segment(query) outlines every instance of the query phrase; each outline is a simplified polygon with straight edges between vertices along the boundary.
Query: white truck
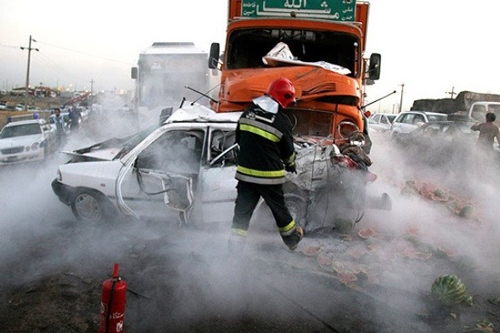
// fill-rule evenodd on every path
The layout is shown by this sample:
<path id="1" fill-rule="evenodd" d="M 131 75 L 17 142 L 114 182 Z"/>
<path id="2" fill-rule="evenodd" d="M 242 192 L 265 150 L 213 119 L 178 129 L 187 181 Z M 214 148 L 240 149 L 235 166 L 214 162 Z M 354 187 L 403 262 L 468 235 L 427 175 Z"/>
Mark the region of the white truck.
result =
<path id="1" fill-rule="evenodd" d="M 184 98 L 189 101 L 193 101 L 201 97 L 201 95 L 185 87 L 187 86 L 204 93 L 217 86 L 220 80 L 218 71 L 207 69 L 208 54 L 190 42 L 156 42 L 139 54 L 138 66 L 131 69 L 131 78 L 136 80 L 133 108 L 138 118 L 139 128 L 145 128 L 157 122 L 163 110 L 176 110 Z M 208 99 L 202 98 L 199 103 L 208 105 Z"/>

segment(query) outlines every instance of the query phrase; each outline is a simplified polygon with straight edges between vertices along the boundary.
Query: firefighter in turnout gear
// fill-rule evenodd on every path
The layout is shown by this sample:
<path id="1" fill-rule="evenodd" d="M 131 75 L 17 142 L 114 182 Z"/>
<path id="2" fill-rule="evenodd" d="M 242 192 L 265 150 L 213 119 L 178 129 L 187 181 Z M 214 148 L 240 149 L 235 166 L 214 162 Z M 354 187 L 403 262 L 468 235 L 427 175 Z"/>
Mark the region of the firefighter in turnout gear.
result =
<path id="1" fill-rule="evenodd" d="M 244 112 L 238 122 L 236 133 L 236 141 L 239 145 L 237 173 L 235 177 L 238 181 L 236 202 L 229 243 L 230 251 L 241 251 L 236 244 L 243 243 L 246 236 L 252 214 L 261 196 L 271 210 L 284 243 L 292 250 L 296 248 L 304 233 L 302 228 L 298 227 L 285 204 L 283 186 L 285 179 L 285 171 L 296 172 L 293 139 L 291 132 L 292 126 L 288 118 L 282 110 L 295 101 L 295 90 L 290 80 L 284 78 L 280 78 L 271 83 L 264 95 L 253 100 L 253 105 Z"/>

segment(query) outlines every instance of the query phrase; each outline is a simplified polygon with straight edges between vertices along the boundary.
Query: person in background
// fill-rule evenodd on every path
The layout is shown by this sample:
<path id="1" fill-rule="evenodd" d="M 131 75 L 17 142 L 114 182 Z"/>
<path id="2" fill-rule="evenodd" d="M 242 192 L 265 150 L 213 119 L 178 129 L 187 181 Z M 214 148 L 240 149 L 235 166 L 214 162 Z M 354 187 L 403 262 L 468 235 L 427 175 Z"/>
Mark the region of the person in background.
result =
<path id="1" fill-rule="evenodd" d="M 295 153 L 292 134 L 292 124 L 282 110 L 295 101 L 295 90 L 290 80 L 282 78 L 271 83 L 266 94 L 253 100 L 253 105 L 248 108 L 239 119 L 236 131 L 236 142 L 239 146 L 237 173 L 235 177 L 238 181 L 234 214 L 228 246 L 229 251 L 233 254 L 242 251 L 249 226 L 250 219 L 261 196 L 271 210 L 283 241 L 290 250 L 294 250 L 303 237 L 304 232 L 301 227 L 296 226 L 295 221 L 285 204 L 283 186 L 285 179 L 285 171 L 296 172 L 295 159 Z"/>
<path id="2" fill-rule="evenodd" d="M 65 125 L 63 117 L 61 116 L 61 112 L 59 108 L 55 108 L 54 111 L 54 121 L 56 128 L 56 138 L 59 144 L 61 142 L 62 138 L 65 133 Z"/>
<path id="3" fill-rule="evenodd" d="M 72 131 L 77 132 L 79 128 L 81 117 L 82 119 L 81 113 L 79 109 L 73 105 L 70 110 L 69 113 L 70 118 L 71 122 L 71 129 Z"/>
<path id="4" fill-rule="evenodd" d="M 496 119 L 496 115 L 492 112 L 486 113 L 486 122 L 482 123 L 477 123 L 471 126 L 471 130 L 475 131 L 479 131 L 479 137 L 477 141 L 477 145 L 476 146 L 485 152 L 493 152 L 493 146 L 495 137 L 497 138 L 497 142 L 500 146 L 500 132 L 498 127 L 493 123 Z"/>

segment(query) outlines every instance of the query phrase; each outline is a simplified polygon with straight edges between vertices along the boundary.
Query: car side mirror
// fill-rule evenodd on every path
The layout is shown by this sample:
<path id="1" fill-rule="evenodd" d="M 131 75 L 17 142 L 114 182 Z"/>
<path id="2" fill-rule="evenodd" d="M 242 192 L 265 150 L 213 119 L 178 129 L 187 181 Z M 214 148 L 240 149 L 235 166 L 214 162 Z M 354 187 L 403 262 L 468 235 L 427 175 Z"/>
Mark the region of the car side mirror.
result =
<path id="1" fill-rule="evenodd" d="M 377 53 L 373 53 L 370 57 L 370 63 L 368 72 L 368 76 L 370 80 L 377 80 L 380 78 L 381 68 L 381 55 Z"/>
<path id="2" fill-rule="evenodd" d="M 217 69 L 217 65 L 219 61 L 220 48 L 220 44 L 218 43 L 212 43 L 211 45 L 210 52 L 208 60 L 208 67 L 211 69 Z"/>
<path id="3" fill-rule="evenodd" d="M 423 126 L 424 124 L 424 122 L 420 122 L 422 121 L 418 122 L 415 124 L 419 127 Z"/>

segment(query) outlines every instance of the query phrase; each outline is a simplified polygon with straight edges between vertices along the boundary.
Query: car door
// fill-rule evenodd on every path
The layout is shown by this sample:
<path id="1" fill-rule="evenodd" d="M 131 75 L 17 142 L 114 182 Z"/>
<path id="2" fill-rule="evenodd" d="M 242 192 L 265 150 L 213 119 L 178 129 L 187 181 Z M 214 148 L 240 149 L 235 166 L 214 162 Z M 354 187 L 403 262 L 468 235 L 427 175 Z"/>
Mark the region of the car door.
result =
<path id="1" fill-rule="evenodd" d="M 49 150 L 50 151 L 54 150 L 55 146 L 55 130 L 50 124 L 46 123 L 41 126 L 42 128 L 42 132 L 47 146 Z"/>
<path id="2" fill-rule="evenodd" d="M 409 133 L 414 129 L 417 127 L 414 124 L 415 114 L 409 113 L 402 120 L 399 133 L 402 135 L 405 135 Z"/>
<path id="3" fill-rule="evenodd" d="M 200 184 L 201 188 L 200 195 L 202 213 L 198 216 L 202 216 L 203 222 L 227 222 L 232 220 L 234 210 L 234 206 L 237 192 L 236 189 L 237 182 L 235 178 L 237 159 L 237 146 L 235 143 L 235 128 L 234 124 L 228 125 L 216 125 L 211 127 L 208 132 L 207 156 L 205 165 L 200 169 Z"/>
<path id="4" fill-rule="evenodd" d="M 167 217 L 179 214 L 182 222 L 187 222 L 194 202 L 194 193 L 196 188 L 206 131 L 202 128 L 193 129 L 180 127 L 164 131 L 155 131 L 130 153 L 118 177 L 116 189 L 116 194 L 118 205 L 124 212 L 139 217 L 146 216 L 161 217 Z"/>
<path id="5" fill-rule="evenodd" d="M 387 116 L 385 115 L 381 115 L 380 122 L 380 126 L 383 131 L 388 131 L 390 128 L 391 124 Z"/>
<path id="6" fill-rule="evenodd" d="M 407 117 L 409 115 L 407 114 L 400 114 L 395 120 L 392 126 L 391 134 L 393 138 L 397 138 L 399 135 L 403 130 L 403 123 Z"/>

